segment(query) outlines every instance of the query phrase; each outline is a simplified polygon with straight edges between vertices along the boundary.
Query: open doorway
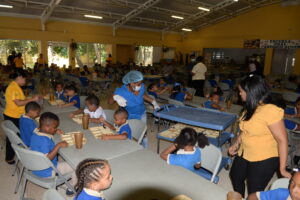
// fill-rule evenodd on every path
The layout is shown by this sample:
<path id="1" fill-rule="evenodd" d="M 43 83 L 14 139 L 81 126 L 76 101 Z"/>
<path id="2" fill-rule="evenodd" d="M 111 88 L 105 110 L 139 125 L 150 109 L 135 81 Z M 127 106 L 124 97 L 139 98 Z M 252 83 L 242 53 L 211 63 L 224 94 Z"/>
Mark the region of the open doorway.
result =
<path id="1" fill-rule="evenodd" d="M 276 75 L 289 74 L 293 73 L 295 61 L 296 51 L 295 49 L 274 49 L 273 53 L 272 62 L 272 74 Z"/>

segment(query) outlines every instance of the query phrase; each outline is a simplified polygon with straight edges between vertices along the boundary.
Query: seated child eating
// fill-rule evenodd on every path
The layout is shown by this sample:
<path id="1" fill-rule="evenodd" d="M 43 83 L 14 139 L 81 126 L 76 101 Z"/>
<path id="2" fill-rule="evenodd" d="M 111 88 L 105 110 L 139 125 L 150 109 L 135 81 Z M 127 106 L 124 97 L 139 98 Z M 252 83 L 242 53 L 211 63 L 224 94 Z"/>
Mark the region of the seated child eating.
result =
<path id="1" fill-rule="evenodd" d="M 40 115 L 41 109 L 40 105 L 38 103 L 34 102 L 30 102 L 25 105 L 25 114 L 23 114 L 20 118 L 20 122 L 19 120 L 20 126 L 20 136 L 25 145 L 27 145 L 27 147 L 29 147 L 31 138 L 33 134 L 33 131 L 37 128 L 36 124 L 34 120 Z"/>
<path id="2" fill-rule="evenodd" d="M 64 95 L 63 84 L 59 82 L 57 84 L 56 82 L 55 89 L 55 95 L 56 99 L 59 99 L 63 101 L 66 101 L 66 97 Z"/>
<path id="3" fill-rule="evenodd" d="M 159 90 L 158 86 L 155 84 L 153 83 L 149 85 L 147 89 L 149 95 L 152 95 L 155 99 L 158 98 L 158 95 L 162 94 L 169 89 L 166 87 L 165 89 L 161 90 Z"/>
<path id="4" fill-rule="evenodd" d="M 63 105 L 60 106 L 63 107 L 74 106 L 79 109 L 80 109 L 80 99 L 78 95 L 76 94 L 76 90 L 75 86 L 71 85 L 69 85 L 64 88 L 64 89 L 67 96 L 66 101 L 67 103 Z"/>
<path id="5" fill-rule="evenodd" d="M 208 101 L 204 102 L 204 104 L 203 104 L 205 108 L 213 109 L 217 110 L 224 111 L 224 108 L 223 108 L 219 105 L 220 99 L 219 93 L 215 92 L 213 92 L 210 96 Z"/>
<path id="6" fill-rule="evenodd" d="M 293 108 L 286 108 L 285 111 L 285 117 L 289 117 L 292 118 L 296 117 L 300 117 L 300 98 L 299 96 L 296 100 L 295 105 Z"/>
<path id="7" fill-rule="evenodd" d="M 127 121 L 128 117 L 128 115 L 127 111 L 123 108 L 119 108 L 114 114 L 114 120 L 115 126 L 114 126 L 109 123 L 103 118 L 101 118 L 100 122 L 104 124 L 104 126 L 106 126 L 113 130 L 114 130 L 118 133 L 115 135 L 104 135 L 99 139 L 106 140 L 119 140 L 132 139 L 131 129 Z"/>
<path id="8" fill-rule="evenodd" d="M 201 169 L 201 153 L 200 148 L 204 148 L 207 144 L 209 146 L 208 139 L 203 133 L 197 133 L 194 129 L 190 128 L 186 128 L 182 129 L 179 136 L 175 139 L 174 144 L 171 145 L 163 151 L 159 156 L 169 164 L 183 167 L 193 172 L 197 173 L 197 169 Z M 177 151 L 176 154 L 172 152 Z"/>
<path id="9" fill-rule="evenodd" d="M 163 77 L 159 79 L 159 83 L 157 84 L 158 90 L 161 90 L 159 91 L 163 90 L 168 89 L 167 85 L 168 87 L 167 81 L 165 77 Z"/>
<path id="10" fill-rule="evenodd" d="M 182 89 L 182 87 L 180 83 L 174 83 L 174 86 L 171 93 L 170 98 L 173 99 L 178 100 L 176 101 L 184 102 L 186 100 L 190 100 L 192 99 L 192 95 L 188 92 L 187 91 L 183 92 Z"/>
<path id="11" fill-rule="evenodd" d="M 104 200 L 103 190 L 107 189 L 111 186 L 113 177 L 112 178 L 110 166 L 108 162 L 108 161 L 100 159 L 85 159 L 79 163 L 76 169 L 76 173 L 77 175 L 78 181 L 75 187 L 77 192 L 76 196 L 73 200 Z"/>
<path id="12" fill-rule="evenodd" d="M 53 139 L 53 135 L 55 135 L 57 131 L 57 127 L 59 126 L 59 120 L 58 116 L 50 112 L 46 112 L 41 115 L 39 122 L 39 129 L 35 129 L 35 130 L 31 138 L 30 147 L 31 150 L 40 152 L 45 154 L 52 162 L 55 167 L 63 174 L 73 172 L 72 177 L 70 184 L 74 186 L 77 180 L 75 173 L 71 167 L 65 162 L 58 162 L 58 158 L 57 155 L 60 148 L 64 148 L 68 147 L 68 143 L 64 141 L 59 142 L 55 145 Z M 32 171 L 34 175 L 44 178 L 55 176 L 55 173 L 52 168 L 48 168 L 48 169 L 36 171 Z M 67 188 L 66 195 L 73 195 L 73 192 Z"/>
<path id="13" fill-rule="evenodd" d="M 105 120 L 106 118 L 106 116 L 104 111 L 100 105 L 100 102 L 98 97 L 92 94 L 93 95 L 89 95 L 85 100 L 85 103 L 86 107 L 84 110 L 80 109 L 70 114 L 70 117 L 74 117 L 74 116 L 82 113 L 87 114 L 90 116 L 89 121 L 95 123 L 99 123 L 100 118 L 103 117 Z"/>

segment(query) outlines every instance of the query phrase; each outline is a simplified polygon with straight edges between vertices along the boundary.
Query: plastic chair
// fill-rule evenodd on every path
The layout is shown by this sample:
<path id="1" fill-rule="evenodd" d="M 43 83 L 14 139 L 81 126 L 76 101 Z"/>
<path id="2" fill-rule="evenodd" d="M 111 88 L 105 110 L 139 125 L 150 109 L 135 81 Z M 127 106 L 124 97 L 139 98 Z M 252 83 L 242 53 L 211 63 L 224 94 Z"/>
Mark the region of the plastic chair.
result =
<path id="1" fill-rule="evenodd" d="M 201 169 L 198 170 L 198 174 L 203 177 L 209 180 L 214 183 L 218 183 L 219 178 L 217 177 L 222 159 L 222 155 L 221 150 L 213 145 L 209 144 L 211 145 L 204 147 L 206 148 L 201 149 Z"/>
<path id="2" fill-rule="evenodd" d="M 80 99 L 80 108 L 85 108 L 85 98 L 86 100 L 87 96 L 81 96 L 79 97 Z"/>
<path id="3" fill-rule="evenodd" d="M 286 178 L 280 178 L 273 182 L 270 188 L 270 190 L 272 190 L 280 188 L 288 188 L 290 179 Z"/>
<path id="4" fill-rule="evenodd" d="M 169 98 L 168 101 L 169 104 L 177 105 L 184 106 L 184 103 L 180 101 L 178 101 L 174 99 Z"/>
<path id="5" fill-rule="evenodd" d="M 106 116 L 106 121 L 110 123 L 110 124 L 114 124 L 114 115 L 115 111 L 113 110 L 104 109 L 104 112 Z"/>
<path id="6" fill-rule="evenodd" d="M 186 88 L 189 93 L 193 96 L 195 95 L 196 91 L 196 89 L 187 87 L 188 88 Z"/>
<path id="7" fill-rule="evenodd" d="M 130 119 L 132 120 L 128 120 L 128 122 L 132 132 L 132 137 L 137 140 L 137 143 L 140 144 L 141 144 L 145 134 L 147 130 L 147 126 L 143 121 L 135 119 Z"/>
<path id="8" fill-rule="evenodd" d="M 28 148 L 23 142 L 19 136 L 18 137 L 19 130 L 11 121 L 7 120 L 6 120 L 2 122 L 1 121 L 1 126 L 4 132 L 8 138 L 12 145 L 13 144 L 20 145 L 24 147 L 24 148 Z M 14 193 L 17 193 L 22 177 L 24 169 L 24 168 L 22 165 L 20 168 L 20 171 Z M 16 172 L 19 161 L 19 160 L 20 159 L 16 158 L 15 166 L 13 171 L 12 176 L 14 176 Z"/>
<path id="9" fill-rule="evenodd" d="M 43 200 L 64 200 L 66 199 L 62 196 L 61 195 L 57 190 L 52 189 L 48 189 L 43 195 Z"/>
<path id="10" fill-rule="evenodd" d="M 283 99 L 291 103 L 297 102 L 296 101 L 297 99 L 300 95 L 294 92 L 283 92 L 282 96 L 283 94 Z"/>

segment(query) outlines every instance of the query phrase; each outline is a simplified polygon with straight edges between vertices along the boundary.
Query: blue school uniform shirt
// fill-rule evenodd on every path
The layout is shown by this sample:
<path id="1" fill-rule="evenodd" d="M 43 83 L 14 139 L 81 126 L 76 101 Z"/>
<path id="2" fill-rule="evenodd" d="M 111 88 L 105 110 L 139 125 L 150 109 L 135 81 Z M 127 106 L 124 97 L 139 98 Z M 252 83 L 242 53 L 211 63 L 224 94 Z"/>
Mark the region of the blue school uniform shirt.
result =
<path id="1" fill-rule="evenodd" d="M 76 104 L 73 105 L 79 109 L 80 109 L 80 99 L 78 95 L 74 95 L 73 97 L 69 98 L 67 102 L 70 103 L 74 101 L 76 101 Z"/>
<path id="2" fill-rule="evenodd" d="M 154 96 L 152 97 L 158 98 L 158 96 L 156 92 L 149 91 L 148 94 Z"/>
<path id="3" fill-rule="evenodd" d="M 66 99 L 64 95 L 64 91 L 61 92 L 55 91 L 55 95 L 56 99 L 59 99 L 63 101 L 66 101 Z"/>
<path id="4" fill-rule="evenodd" d="M 277 189 L 268 191 L 260 192 L 259 193 L 260 200 L 287 200 L 289 196 L 289 190 L 285 188 L 281 188 Z"/>
<path id="5" fill-rule="evenodd" d="M 205 109 L 206 108 L 213 109 L 218 110 L 212 106 L 212 105 L 215 103 L 210 100 L 207 100 L 209 101 L 205 101 L 203 104 Z"/>
<path id="6" fill-rule="evenodd" d="M 194 147 L 194 151 L 192 152 L 187 152 L 182 149 L 178 150 L 176 154 L 169 154 L 167 160 L 168 164 L 173 165 L 180 166 L 185 168 L 191 171 L 195 172 L 196 170 L 195 168 L 194 170 L 194 165 L 201 162 L 201 153 L 200 148 L 196 147 Z"/>
<path id="7" fill-rule="evenodd" d="M 53 136 L 45 133 L 40 132 L 36 130 L 35 130 L 31 138 L 30 147 L 31 150 L 40 152 L 44 154 L 48 154 L 49 153 L 54 149 L 55 145 L 55 144 L 53 141 Z M 31 172 L 37 176 L 45 178 L 46 177 L 51 177 L 52 175 L 52 168 L 50 167 L 47 169 L 36 171 Z M 57 156 L 55 156 L 52 161 L 53 165 L 56 167 L 57 167 L 58 159 L 57 161 Z"/>
<path id="8" fill-rule="evenodd" d="M 25 115 L 21 115 L 19 123 L 20 123 L 20 136 L 22 140 L 27 147 L 31 146 L 30 145 L 31 138 L 33 134 L 33 132 L 37 127 L 37 126 L 34 120 L 29 117 Z"/>
<path id="9" fill-rule="evenodd" d="M 180 92 L 176 94 L 174 98 L 174 99 L 178 101 L 183 102 L 185 101 L 185 98 L 186 94 L 181 92 Z"/>
<path id="10" fill-rule="evenodd" d="M 297 112 L 297 111 L 295 107 L 291 108 L 289 108 L 291 107 L 287 108 L 284 110 L 285 114 L 293 115 L 298 113 Z"/>
<path id="11" fill-rule="evenodd" d="M 128 115 L 128 119 L 141 119 L 142 116 L 146 111 L 144 103 L 144 97 L 145 89 L 144 84 L 142 84 L 138 95 L 136 95 L 128 89 L 126 85 L 124 85 L 121 87 L 116 89 L 115 93 L 113 94 L 121 96 L 127 101 L 126 104 L 125 109 L 127 110 L 129 117 Z"/>
<path id="12" fill-rule="evenodd" d="M 290 120 L 286 119 L 284 119 L 284 123 L 286 128 L 290 130 L 295 130 L 297 128 L 297 124 L 294 122 Z"/>
<path id="13" fill-rule="evenodd" d="M 121 125 L 118 129 L 117 133 L 120 134 L 124 133 L 125 131 L 127 134 L 128 139 L 132 139 L 132 132 L 130 127 L 128 123 L 124 123 L 126 124 Z"/>
<path id="14" fill-rule="evenodd" d="M 104 200 L 104 198 L 97 196 L 91 195 L 93 194 L 87 194 L 89 193 L 84 190 L 86 189 L 83 189 L 80 194 L 76 197 L 75 196 L 74 200 Z"/>

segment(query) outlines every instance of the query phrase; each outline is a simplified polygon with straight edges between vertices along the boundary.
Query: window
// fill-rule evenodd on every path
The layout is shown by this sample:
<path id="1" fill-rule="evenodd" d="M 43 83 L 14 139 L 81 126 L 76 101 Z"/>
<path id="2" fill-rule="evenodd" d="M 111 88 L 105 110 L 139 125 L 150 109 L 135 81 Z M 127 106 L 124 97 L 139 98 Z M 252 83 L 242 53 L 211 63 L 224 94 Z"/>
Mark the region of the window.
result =
<path id="1" fill-rule="evenodd" d="M 8 39 L 6 40 L 0 40 L 0 63 L 5 64 L 7 64 L 7 58 L 11 53 L 12 51 L 16 51 L 16 53 L 22 53 L 22 55 L 23 61 L 27 68 L 28 67 L 33 68 L 34 64 L 36 61 L 38 57 L 39 51 L 39 41 L 33 40 L 14 40 Z"/>
<path id="2" fill-rule="evenodd" d="M 57 42 L 52 41 L 48 42 L 48 64 L 50 65 L 53 63 L 59 66 L 59 67 L 68 66 L 69 66 L 69 43 L 63 42 Z"/>
<path id="3" fill-rule="evenodd" d="M 143 66 L 152 65 L 153 63 L 153 46 L 138 46 L 140 47 L 136 47 L 135 59 L 135 63 L 138 65 L 142 64 Z"/>
<path id="4" fill-rule="evenodd" d="M 214 60 L 223 60 L 224 58 L 224 52 L 222 51 L 213 51 L 212 58 Z"/>

